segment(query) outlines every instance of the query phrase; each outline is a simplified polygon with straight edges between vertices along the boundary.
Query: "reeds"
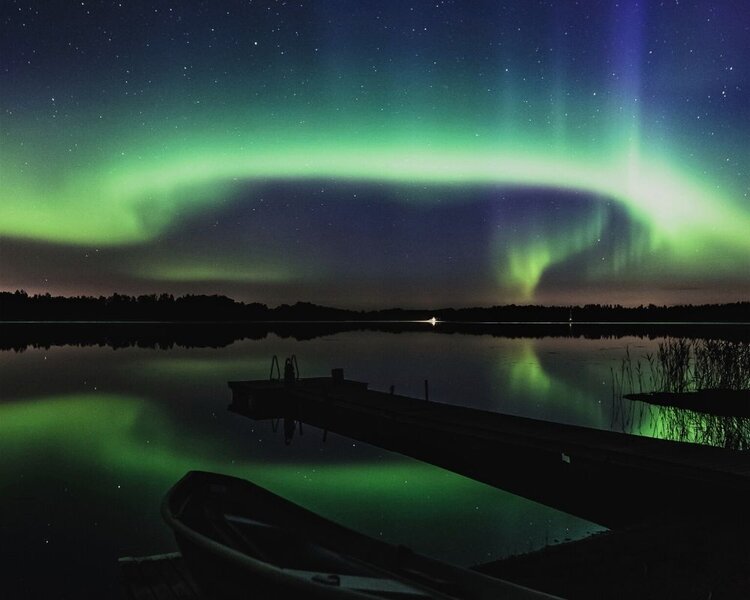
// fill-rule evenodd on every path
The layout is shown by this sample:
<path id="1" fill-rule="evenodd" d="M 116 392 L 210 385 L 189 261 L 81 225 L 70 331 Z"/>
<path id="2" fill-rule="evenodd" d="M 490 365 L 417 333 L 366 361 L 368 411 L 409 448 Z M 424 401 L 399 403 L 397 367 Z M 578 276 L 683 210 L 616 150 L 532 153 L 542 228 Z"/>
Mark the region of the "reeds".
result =
<path id="1" fill-rule="evenodd" d="M 657 437 L 677 441 L 704 444 L 734 450 L 750 450 L 750 419 L 742 417 L 721 416 L 708 414 L 672 407 L 652 407 L 652 421 L 656 426 L 654 433 Z"/>
<path id="2" fill-rule="evenodd" d="M 646 391 L 678 393 L 711 389 L 736 390 L 750 390 L 750 344 L 741 341 L 737 342 L 724 340 L 689 340 L 682 338 L 672 338 L 660 343 L 655 356 L 649 354 L 645 356 L 648 365 L 650 385 Z M 636 361 L 635 370 L 632 366 L 628 351 L 621 372 L 629 378 L 623 378 L 621 383 L 630 385 L 628 393 L 644 392 L 643 372 L 640 361 Z M 633 375 L 634 370 L 637 376 L 638 390 L 636 390 Z"/>
<path id="3" fill-rule="evenodd" d="M 750 344 L 745 342 L 733 342 L 718 340 L 705 340 L 700 344 L 695 344 L 694 351 L 693 382 L 695 389 L 721 389 L 744 390 L 750 389 Z"/>
<path id="4" fill-rule="evenodd" d="M 611 428 L 616 429 L 621 428 L 623 432 L 631 431 L 639 427 L 644 420 L 647 410 L 646 404 L 641 403 L 623 402 L 623 395 L 637 391 L 640 393 L 644 393 L 644 379 L 645 375 L 640 360 L 636 360 L 634 368 L 629 348 L 626 347 L 626 357 L 621 361 L 619 373 L 611 367 L 612 389 L 612 397 L 613 401 L 611 417 L 612 421 Z M 649 377 L 652 388 L 654 383 L 653 379 L 654 367 L 649 370 Z M 653 365 L 653 355 L 646 354 L 646 358 L 649 365 Z"/>
<path id="5" fill-rule="evenodd" d="M 646 354 L 642 363 L 640 359 L 633 360 L 628 349 L 618 371 L 611 369 L 613 399 L 612 426 L 633 433 L 649 423 L 650 435 L 671 440 L 706 444 L 736 450 L 750 450 L 750 419 L 745 417 L 713 415 L 671 406 L 655 406 L 642 402 L 623 402 L 623 395 L 650 392 L 682 393 L 713 389 L 730 390 L 750 390 L 750 343 L 741 341 L 713 340 L 689 340 L 682 338 L 670 338 L 659 344 L 656 354 Z"/>

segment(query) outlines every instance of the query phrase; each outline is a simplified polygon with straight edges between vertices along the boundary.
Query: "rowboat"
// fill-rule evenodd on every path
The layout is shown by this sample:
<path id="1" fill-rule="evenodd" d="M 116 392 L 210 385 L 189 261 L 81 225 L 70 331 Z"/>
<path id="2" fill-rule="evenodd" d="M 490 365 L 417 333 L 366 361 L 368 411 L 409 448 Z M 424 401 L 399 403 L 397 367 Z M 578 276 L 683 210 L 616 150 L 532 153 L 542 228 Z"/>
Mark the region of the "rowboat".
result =
<path id="1" fill-rule="evenodd" d="M 356 599 L 376 598 L 407 599 L 551 599 L 549 595 L 423 556 L 406 548 L 377 540 L 326 519 L 251 482 L 220 474 L 191 471 L 167 493 L 162 505 L 162 516 L 172 529 L 189 570 L 201 589 L 209 596 L 223 599 L 272 598 Z"/>

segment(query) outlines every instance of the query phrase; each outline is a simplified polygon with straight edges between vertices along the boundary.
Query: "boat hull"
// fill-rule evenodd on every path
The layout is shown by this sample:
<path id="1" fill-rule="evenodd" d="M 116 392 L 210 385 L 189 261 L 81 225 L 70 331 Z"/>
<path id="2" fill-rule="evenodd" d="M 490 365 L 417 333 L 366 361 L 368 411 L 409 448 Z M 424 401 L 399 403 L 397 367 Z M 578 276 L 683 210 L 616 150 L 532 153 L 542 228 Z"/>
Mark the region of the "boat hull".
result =
<path id="1" fill-rule="evenodd" d="M 481 600 L 498 598 L 540 600 L 551 596 L 419 555 L 402 546 L 396 546 L 371 538 L 330 521 L 247 481 L 212 473 L 190 472 L 169 491 L 162 504 L 162 515 L 174 533 L 189 570 L 200 587 L 212 598 L 233 600 L 259 598 L 363 599 L 368 598 L 435 599 L 467 598 Z"/>

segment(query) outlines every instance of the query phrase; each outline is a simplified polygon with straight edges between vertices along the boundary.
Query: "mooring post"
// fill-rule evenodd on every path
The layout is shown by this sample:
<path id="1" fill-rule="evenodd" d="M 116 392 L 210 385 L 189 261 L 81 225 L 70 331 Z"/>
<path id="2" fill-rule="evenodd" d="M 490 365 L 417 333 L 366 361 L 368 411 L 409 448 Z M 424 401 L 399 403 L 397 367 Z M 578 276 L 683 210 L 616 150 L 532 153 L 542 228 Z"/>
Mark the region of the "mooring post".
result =
<path id="1" fill-rule="evenodd" d="M 425 396 L 425 400 L 428 401 L 429 399 L 429 392 L 428 381 L 426 378 L 424 381 Z"/>

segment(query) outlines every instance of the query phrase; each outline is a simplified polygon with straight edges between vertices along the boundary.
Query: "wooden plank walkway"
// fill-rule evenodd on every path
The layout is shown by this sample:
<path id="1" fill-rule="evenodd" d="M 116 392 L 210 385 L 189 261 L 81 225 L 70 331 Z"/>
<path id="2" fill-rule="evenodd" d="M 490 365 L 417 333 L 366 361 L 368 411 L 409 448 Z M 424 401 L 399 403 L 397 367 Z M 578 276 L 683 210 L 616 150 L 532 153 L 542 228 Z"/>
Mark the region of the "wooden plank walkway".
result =
<path id="1" fill-rule="evenodd" d="M 367 384 L 345 380 L 340 372 L 337 377 L 302 379 L 291 385 L 266 381 L 228 382 L 234 396 L 229 410 L 254 419 L 282 418 L 300 421 L 428 462 L 610 527 L 628 526 L 639 522 L 689 514 L 696 510 L 737 510 L 750 499 L 750 453 L 629 435 L 501 414 L 369 390 Z"/>
<path id="2" fill-rule="evenodd" d="M 725 475 L 729 477 L 750 475 L 750 455 L 697 444 L 689 444 L 545 421 L 428 401 L 376 391 L 338 390 L 334 388 L 327 392 L 327 401 L 353 412 L 409 421 L 416 425 L 447 431 L 467 433 L 481 437 L 501 436 L 507 438 L 517 438 L 519 444 L 548 448 L 555 451 L 569 450 L 568 457 L 607 453 L 619 460 L 638 463 L 640 468 L 669 466 L 697 471 L 705 468 L 707 476 Z M 303 389 L 295 393 L 304 401 L 310 401 L 312 392 Z"/>
<path id="3" fill-rule="evenodd" d="M 123 598 L 127 600 L 208 600 L 198 589 L 185 565 L 180 553 L 170 553 L 143 557 L 125 557 L 118 559 L 122 583 Z"/>

